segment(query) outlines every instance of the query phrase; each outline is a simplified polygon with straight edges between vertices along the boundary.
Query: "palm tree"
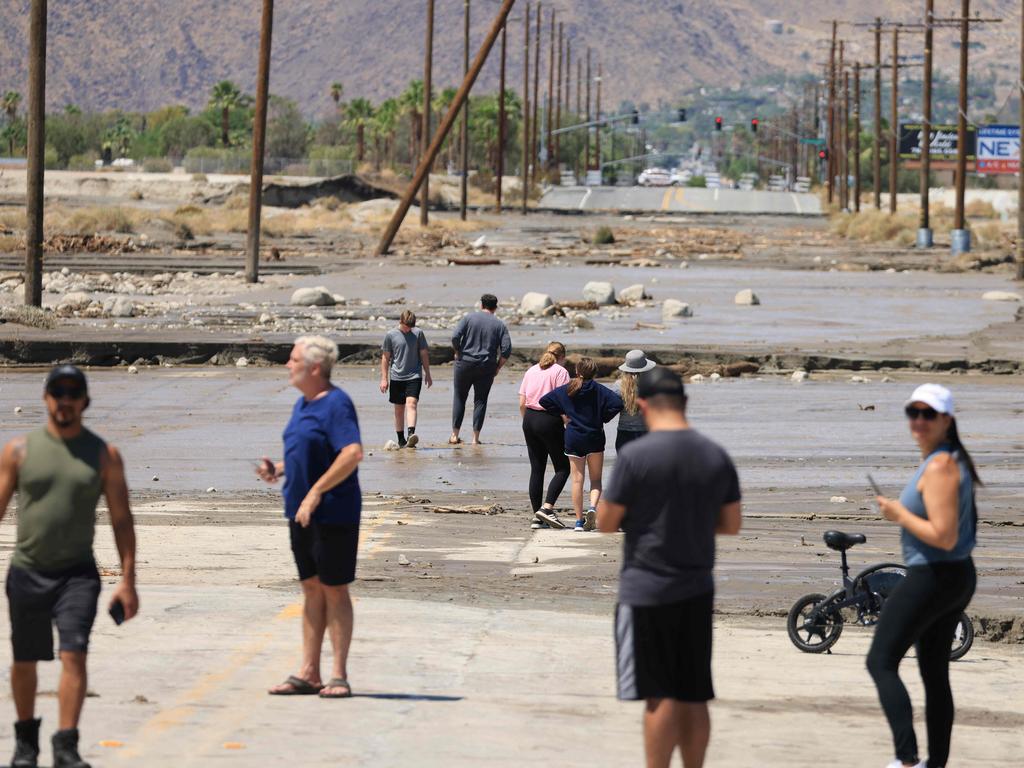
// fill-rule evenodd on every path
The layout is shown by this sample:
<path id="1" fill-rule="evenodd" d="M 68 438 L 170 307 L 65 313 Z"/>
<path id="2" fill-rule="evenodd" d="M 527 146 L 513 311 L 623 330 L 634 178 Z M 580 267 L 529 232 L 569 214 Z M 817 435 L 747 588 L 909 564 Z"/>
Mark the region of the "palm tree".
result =
<path id="1" fill-rule="evenodd" d="M 222 144 L 226 147 L 230 145 L 230 138 L 229 134 L 230 126 L 229 116 L 231 110 L 248 107 L 252 102 L 252 97 L 241 93 L 240 89 L 233 82 L 226 80 L 216 84 L 211 91 L 209 106 L 215 109 L 219 109 L 221 113 L 221 132 Z"/>
<path id="2" fill-rule="evenodd" d="M 421 145 L 422 119 L 420 109 L 423 102 L 423 92 L 424 86 L 422 80 L 412 80 L 399 98 L 399 104 L 403 112 L 409 115 L 411 128 L 410 135 L 410 164 L 415 167 Z"/>
<path id="3" fill-rule="evenodd" d="M 393 164 L 393 147 L 400 109 L 397 100 L 392 98 L 384 101 L 378 106 L 371 124 L 373 132 L 376 151 L 376 170 L 380 171 L 384 154 L 388 154 L 390 164 Z M 383 153 L 381 146 L 383 142 Z"/>
<path id="4" fill-rule="evenodd" d="M 16 120 L 18 108 L 21 101 L 21 94 L 12 90 L 5 93 L 0 104 L 6 116 L 6 121 L 8 126 L 9 150 L 10 157 L 14 155 L 14 131 L 10 129 Z"/>
<path id="5" fill-rule="evenodd" d="M 346 128 L 355 129 L 357 138 L 357 162 L 362 163 L 364 159 L 365 149 L 365 126 L 374 118 L 374 107 L 368 99 L 362 98 L 355 98 L 346 106 Z"/>
<path id="6" fill-rule="evenodd" d="M 433 100 L 433 108 L 436 114 L 443 116 L 446 115 L 455 99 L 457 92 L 456 88 L 449 87 L 442 90 Z M 456 143 L 454 139 L 458 132 L 450 131 L 448 137 L 446 138 L 448 158 L 447 162 L 448 166 L 454 166 L 454 151 Z"/>
<path id="7" fill-rule="evenodd" d="M 330 86 L 330 95 L 335 105 L 336 110 L 339 109 L 342 96 L 345 88 L 341 82 L 335 81 Z"/>

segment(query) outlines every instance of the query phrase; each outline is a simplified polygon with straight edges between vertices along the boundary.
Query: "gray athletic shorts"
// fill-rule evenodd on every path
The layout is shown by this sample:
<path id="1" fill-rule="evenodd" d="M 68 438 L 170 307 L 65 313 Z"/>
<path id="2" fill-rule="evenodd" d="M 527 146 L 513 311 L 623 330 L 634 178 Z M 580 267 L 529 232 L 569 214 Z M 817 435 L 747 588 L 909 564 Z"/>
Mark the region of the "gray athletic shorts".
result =
<path id="1" fill-rule="evenodd" d="M 56 572 L 43 572 L 11 566 L 7 575 L 6 588 L 9 606 L 14 661 L 42 661 L 54 659 L 53 636 L 53 624 L 57 627 L 60 651 L 87 652 L 92 627 L 95 619 L 101 586 L 100 577 L 94 563 Z"/>

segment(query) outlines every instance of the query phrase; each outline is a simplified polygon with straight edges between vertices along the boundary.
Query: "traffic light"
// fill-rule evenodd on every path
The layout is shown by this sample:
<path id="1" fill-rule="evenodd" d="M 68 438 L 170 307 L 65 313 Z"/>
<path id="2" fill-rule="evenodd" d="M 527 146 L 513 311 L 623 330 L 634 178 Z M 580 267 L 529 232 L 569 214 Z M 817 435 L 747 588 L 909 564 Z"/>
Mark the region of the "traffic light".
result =
<path id="1" fill-rule="evenodd" d="M 723 119 L 720 115 L 715 118 L 715 127 L 716 131 L 721 131 L 723 126 Z"/>
<path id="2" fill-rule="evenodd" d="M 753 133 L 757 133 L 759 124 L 759 119 L 755 116 L 751 121 L 751 130 Z"/>
<path id="3" fill-rule="evenodd" d="M 679 108 L 677 111 L 678 122 L 687 122 L 687 112 L 686 108 Z"/>
<path id="4" fill-rule="evenodd" d="M 637 109 L 633 109 L 632 114 L 631 121 L 633 125 L 637 125 L 639 122 L 639 113 Z"/>
<path id="5" fill-rule="evenodd" d="M 829 152 L 827 148 L 821 148 L 818 152 L 818 157 L 820 161 L 827 161 L 829 157 Z"/>

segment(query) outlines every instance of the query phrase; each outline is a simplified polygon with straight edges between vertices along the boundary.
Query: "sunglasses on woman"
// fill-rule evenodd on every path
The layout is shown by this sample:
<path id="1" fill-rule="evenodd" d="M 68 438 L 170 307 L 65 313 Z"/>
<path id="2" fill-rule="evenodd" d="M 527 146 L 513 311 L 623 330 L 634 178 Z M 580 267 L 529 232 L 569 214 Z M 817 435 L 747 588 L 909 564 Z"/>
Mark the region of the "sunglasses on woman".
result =
<path id="1" fill-rule="evenodd" d="M 927 421 L 932 421 L 936 419 L 938 415 L 937 411 L 931 407 L 919 408 L 912 405 L 905 406 L 905 413 L 907 418 L 912 421 L 918 418 L 921 418 Z"/>

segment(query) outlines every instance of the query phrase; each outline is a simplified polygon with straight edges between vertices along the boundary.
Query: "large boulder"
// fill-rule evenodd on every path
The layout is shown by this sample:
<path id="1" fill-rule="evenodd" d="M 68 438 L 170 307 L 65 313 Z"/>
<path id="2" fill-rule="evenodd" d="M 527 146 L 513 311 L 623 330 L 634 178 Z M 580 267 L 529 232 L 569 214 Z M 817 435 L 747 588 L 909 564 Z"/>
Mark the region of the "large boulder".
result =
<path id="1" fill-rule="evenodd" d="M 292 295 L 290 303 L 297 306 L 333 306 L 335 302 L 334 296 L 323 286 L 314 287 L 298 288 Z"/>
<path id="2" fill-rule="evenodd" d="M 136 312 L 136 306 L 131 300 L 123 296 L 116 296 L 114 297 L 108 297 L 103 304 L 103 314 L 113 317 L 125 318 L 134 316 Z"/>
<path id="3" fill-rule="evenodd" d="M 667 319 L 681 317 L 693 317 L 693 311 L 689 304 L 676 299 L 666 299 L 662 305 L 662 315 L 663 319 Z"/>
<path id="4" fill-rule="evenodd" d="M 586 284 L 583 289 L 583 297 L 585 301 L 593 302 L 599 305 L 607 305 L 614 304 L 616 300 L 615 290 L 611 283 L 600 281 L 591 281 Z"/>
<path id="5" fill-rule="evenodd" d="M 618 299 L 620 303 L 632 303 L 642 301 L 651 298 L 647 293 L 644 284 L 636 284 L 627 287 L 618 293 Z"/>
<path id="6" fill-rule="evenodd" d="M 983 300 L 992 301 L 1008 301 L 1022 302 L 1022 296 L 1017 293 L 1006 291 L 997 291 L 999 290 L 985 292 L 982 297 Z"/>
<path id="7" fill-rule="evenodd" d="M 752 289 L 745 289 L 738 292 L 735 296 L 734 303 L 738 305 L 755 306 L 760 304 L 759 298 Z"/>
<path id="8" fill-rule="evenodd" d="M 58 303 L 58 308 L 67 311 L 78 311 L 83 310 L 88 307 L 91 302 L 91 298 L 87 293 L 80 291 L 75 291 L 64 294 Z"/>
<path id="9" fill-rule="evenodd" d="M 520 314 L 529 315 L 544 315 L 547 308 L 553 306 L 553 301 L 550 295 L 537 292 L 528 292 L 521 299 L 519 310 Z"/>

